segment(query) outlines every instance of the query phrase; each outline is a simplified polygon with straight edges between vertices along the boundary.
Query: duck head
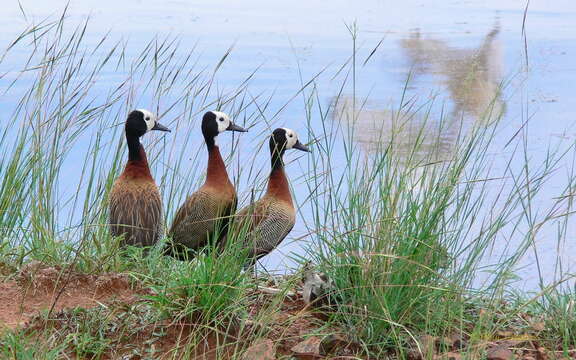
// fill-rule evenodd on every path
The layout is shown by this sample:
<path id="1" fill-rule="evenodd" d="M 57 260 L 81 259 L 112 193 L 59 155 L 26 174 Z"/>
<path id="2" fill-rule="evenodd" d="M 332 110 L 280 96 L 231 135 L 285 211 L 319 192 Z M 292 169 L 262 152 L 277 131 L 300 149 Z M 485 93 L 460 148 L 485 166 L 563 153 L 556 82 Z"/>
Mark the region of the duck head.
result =
<path id="1" fill-rule="evenodd" d="M 131 112 L 128 116 L 125 126 L 125 130 L 127 134 L 132 135 L 139 137 L 152 130 L 171 132 L 168 128 L 158 122 L 156 116 L 148 110 L 142 109 L 136 109 Z"/>
<path id="2" fill-rule="evenodd" d="M 295 149 L 307 152 L 310 152 L 309 148 L 303 144 L 299 141 L 298 136 L 295 131 L 287 128 L 278 128 L 274 130 L 270 139 L 270 150 L 272 155 L 276 155 L 283 156 L 285 150 L 291 149 Z"/>
<path id="3" fill-rule="evenodd" d="M 207 144 L 210 144 L 214 145 L 216 139 L 219 134 L 225 131 L 247 132 L 247 130 L 233 123 L 230 118 L 226 113 L 218 111 L 209 111 L 204 114 L 202 122 L 202 132 Z"/>

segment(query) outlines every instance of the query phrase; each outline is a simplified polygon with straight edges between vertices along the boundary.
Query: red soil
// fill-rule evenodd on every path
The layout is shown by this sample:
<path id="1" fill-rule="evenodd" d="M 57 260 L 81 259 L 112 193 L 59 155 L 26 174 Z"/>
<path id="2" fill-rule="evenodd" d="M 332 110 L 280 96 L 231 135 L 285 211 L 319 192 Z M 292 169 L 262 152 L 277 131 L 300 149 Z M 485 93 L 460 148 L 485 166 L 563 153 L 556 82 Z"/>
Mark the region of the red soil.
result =
<path id="1" fill-rule="evenodd" d="M 7 281 L 0 283 L 0 329 L 5 328 L 11 329 L 23 324 L 35 315 L 42 311 L 57 311 L 77 307 L 91 307 L 116 299 L 125 302 L 133 301 L 138 293 L 130 287 L 128 276 L 121 274 L 108 274 L 96 275 L 80 274 L 56 267 L 46 267 L 39 263 L 30 263 L 22 269 L 15 280 Z"/>

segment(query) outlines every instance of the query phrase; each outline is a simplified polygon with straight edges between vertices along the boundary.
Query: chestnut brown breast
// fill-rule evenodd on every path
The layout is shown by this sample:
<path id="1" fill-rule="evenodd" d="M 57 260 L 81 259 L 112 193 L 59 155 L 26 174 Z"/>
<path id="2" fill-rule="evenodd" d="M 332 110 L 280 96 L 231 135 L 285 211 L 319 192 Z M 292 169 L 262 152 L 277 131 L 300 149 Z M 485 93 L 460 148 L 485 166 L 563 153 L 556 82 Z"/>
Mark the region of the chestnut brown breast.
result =
<path id="1" fill-rule="evenodd" d="M 130 160 L 122 174 L 114 183 L 109 198 L 109 219 L 112 236 L 123 236 L 122 245 L 150 246 L 155 244 L 159 239 L 162 233 L 162 223 L 163 215 L 161 195 L 150 173 L 144 151 L 141 146 L 141 160 L 134 161 Z"/>

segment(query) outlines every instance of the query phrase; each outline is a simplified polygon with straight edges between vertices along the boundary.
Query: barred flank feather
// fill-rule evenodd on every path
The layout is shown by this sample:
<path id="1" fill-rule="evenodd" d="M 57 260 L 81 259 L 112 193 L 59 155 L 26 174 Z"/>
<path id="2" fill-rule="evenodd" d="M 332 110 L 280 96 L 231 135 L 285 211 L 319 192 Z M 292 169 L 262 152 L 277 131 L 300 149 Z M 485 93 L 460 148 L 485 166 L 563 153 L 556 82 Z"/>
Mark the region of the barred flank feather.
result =
<path id="1" fill-rule="evenodd" d="M 229 196 L 222 196 L 208 187 L 202 187 L 188 198 L 181 208 L 177 211 L 174 222 L 170 231 L 169 235 L 172 239 L 173 244 L 195 251 L 207 245 L 210 238 L 215 230 L 222 237 L 226 235 L 227 227 L 230 216 L 236 209 L 236 197 L 234 191 Z"/>
<path id="2" fill-rule="evenodd" d="M 252 243 L 245 244 L 249 247 L 249 258 L 253 262 L 266 255 L 276 248 L 289 233 L 292 229 L 295 223 L 295 212 L 291 203 L 276 198 L 272 196 L 265 196 L 253 204 L 241 210 L 237 215 L 238 221 L 243 222 L 248 221 L 248 226 L 249 232 L 245 238 Z"/>

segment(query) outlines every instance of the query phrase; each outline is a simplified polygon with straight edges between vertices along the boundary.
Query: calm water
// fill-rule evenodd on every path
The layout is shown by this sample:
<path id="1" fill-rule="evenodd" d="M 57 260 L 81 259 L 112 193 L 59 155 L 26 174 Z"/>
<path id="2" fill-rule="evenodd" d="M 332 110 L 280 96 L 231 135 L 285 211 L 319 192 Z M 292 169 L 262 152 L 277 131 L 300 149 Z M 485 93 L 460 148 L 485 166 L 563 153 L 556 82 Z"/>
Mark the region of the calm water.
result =
<path id="1" fill-rule="evenodd" d="M 275 2 L 252 0 L 239 4 L 219 0 L 202 2 L 147 0 L 71 0 L 68 14 L 72 22 L 91 17 L 87 41 L 97 42 L 109 29 L 111 39 L 128 39 L 127 53 L 136 52 L 155 35 L 175 35 L 181 38 L 181 48 L 196 47 L 200 53 L 199 67 L 211 68 L 233 43 L 234 50 L 217 78 L 219 86 L 233 89 L 258 67 L 262 66 L 249 86 L 252 93 L 275 92 L 272 110 L 280 109 L 300 88 L 299 65 L 305 80 L 327 67 L 326 73 L 333 74 L 350 57 L 352 45 L 346 25 L 355 22 L 359 30 L 358 43 L 362 59 L 383 39 L 372 59 L 358 73 L 355 100 L 350 89 L 345 90 L 341 104 L 334 113 L 335 117 L 349 112 L 353 102 L 366 102 L 365 110 L 359 115 L 355 140 L 366 153 L 374 151 L 379 141 L 389 141 L 390 129 L 398 127 L 391 115 L 398 108 L 406 79 L 412 76 L 405 94 L 419 104 L 425 104 L 433 98 L 437 104 L 426 123 L 430 145 L 440 138 L 440 145 L 428 148 L 442 157 L 453 151 L 458 134 L 458 126 L 450 126 L 450 122 L 472 124 L 480 118 L 484 109 L 495 98 L 494 108 L 505 115 L 505 127 L 491 150 L 494 158 L 493 171 L 502 173 L 508 159 L 506 143 L 528 117 L 532 118 L 528 133 L 528 154 L 535 163 L 544 159 L 545 151 L 551 143 L 568 147 L 576 138 L 573 126 L 576 116 L 572 102 L 576 81 L 576 3 L 570 0 L 532 1 L 527 15 L 527 69 L 522 27 L 524 1 L 471 0 L 467 1 L 336 1 L 325 2 L 303 1 Z M 22 16 L 18 1 L 6 0 L 3 9 L 3 31 L 0 35 L 0 44 L 3 49 L 26 25 L 60 13 L 67 1 L 20 0 L 27 17 Z M 546 278 L 552 280 L 558 255 L 562 259 L 565 271 L 574 268 L 576 263 L 570 256 L 576 249 L 572 241 L 558 249 L 554 229 L 543 229 L 537 240 L 539 259 Z M 301 244 L 292 240 L 306 233 L 302 218 L 298 218 L 296 227 L 286 242 L 264 262 L 268 268 L 281 269 L 289 262 L 286 254 L 299 251 Z M 280 124 L 293 128 L 305 139 L 307 133 L 302 98 L 298 97 L 282 110 Z M 550 205 L 566 182 L 561 168 L 536 203 L 543 208 Z M 537 284 L 535 257 L 527 256 L 522 262 L 520 287 L 532 288 Z M 289 168 L 297 199 L 306 198 L 306 186 L 299 180 L 306 167 L 306 158 L 301 158 Z M 398 146 L 408 148 L 414 131 L 422 120 L 419 114 L 407 111 L 400 117 L 416 125 L 404 127 Z M 323 101 L 327 106 L 338 91 L 338 86 L 325 76 L 318 79 Z M 18 69 L 28 54 L 18 53 L 5 61 L 3 72 Z M 9 93 L 0 100 L 0 115 L 6 116 L 17 99 Z M 257 159 L 262 166 L 268 166 L 267 152 L 261 151 Z M 107 88 L 115 81 L 113 76 L 101 80 L 102 87 Z M 438 131 L 439 112 L 449 124 Z M 508 84 L 502 93 L 497 93 L 501 83 Z M 6 78 L 0 81 L 0 88 L 7 85 Z M 497 243 L 493 253 L 502 251 Z"/>

